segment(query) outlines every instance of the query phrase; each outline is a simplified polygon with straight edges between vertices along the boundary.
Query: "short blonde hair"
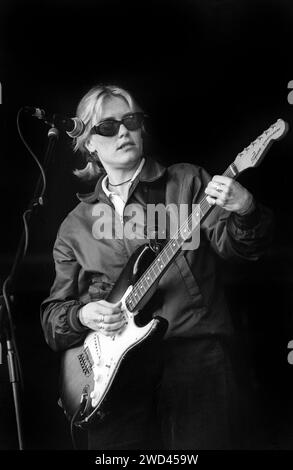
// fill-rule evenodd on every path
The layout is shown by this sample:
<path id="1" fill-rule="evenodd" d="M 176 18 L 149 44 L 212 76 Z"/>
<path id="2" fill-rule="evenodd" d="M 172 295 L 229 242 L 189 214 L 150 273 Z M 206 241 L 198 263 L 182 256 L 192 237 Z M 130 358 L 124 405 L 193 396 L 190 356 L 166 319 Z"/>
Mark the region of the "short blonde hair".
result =
<path id="1" fill-rule="evenodd" d="M 107 85 L 99 84 L 90 89 L 83 97 L 78 104 L 76 115 L 82 120 L 85 125 L 85 129 L 82 135 L 74 139 L 73 143 L 75 152 L 80 151 L 87 158 L 88 162 L 85 168 L 73 170 L 76 176 L 85 180 L 95 179 L 104 171 L 100 161 L 93 158 L 86 146 L 88 142 L 92 128 L 96 123 L 97 116 L 101 115 L 103 103 L 106 97 L 112 97 L 110 96 L 120 97 L 126 101 L 131 111 L 142 111 L 134 99 L 128 91 L 120 87 L 113 85 Z"/>

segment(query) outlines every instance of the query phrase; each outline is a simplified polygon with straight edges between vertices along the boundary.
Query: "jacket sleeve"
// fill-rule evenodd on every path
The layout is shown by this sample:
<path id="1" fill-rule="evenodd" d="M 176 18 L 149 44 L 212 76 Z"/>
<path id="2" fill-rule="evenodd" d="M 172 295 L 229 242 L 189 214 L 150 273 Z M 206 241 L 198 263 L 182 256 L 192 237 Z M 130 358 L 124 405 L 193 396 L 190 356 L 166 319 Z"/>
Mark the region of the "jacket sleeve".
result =
<path id="1" fill-rule="evenodd" d="M 41 304 L 41 322 L 46 341 L 52 349 L 56 351 L 66 349 L 82 340 L 89 330 L 81 324 L 78 317 L 78 311 L 83 306 L 82 302 L 78 300 L 79 296 L 78 287 L 78 279 L 80 267 L 70 246 L 60 234 L 60 229 L 54 247 L 53 254 L 55 265 L 55 279 L 48 298 Z"/>
<path id="2" fill-rule="evenodd" d="M 235 213 L 227 211 L 217 206 L 212 211 L 202 223 L 202 229 L 214 250 L 222 257 L 226 259 L 233 258 L 247 260 L 257 260 L 266 252 L 272 240 L 273 234 L 273 215 L 271 211 L 259 202 L 254 201 L 254 209 L 246 215 L 241 216 Z M 200 199 L 205 195 L 204 190 L 211 178 L 204 169 L 200 169 L 201 177 L 201 181 L 200 190 L 196 197 L 195 203 L 198 203 Z"/>

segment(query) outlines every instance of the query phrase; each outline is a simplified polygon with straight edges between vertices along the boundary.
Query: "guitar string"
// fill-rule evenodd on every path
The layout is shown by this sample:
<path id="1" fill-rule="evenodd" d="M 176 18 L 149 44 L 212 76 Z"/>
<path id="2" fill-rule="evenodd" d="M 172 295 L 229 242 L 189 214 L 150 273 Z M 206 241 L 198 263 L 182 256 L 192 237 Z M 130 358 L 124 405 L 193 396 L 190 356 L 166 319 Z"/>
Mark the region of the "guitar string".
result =
<path id="1" fill-rule="evenodd" d="M 180 233 L 188 228 L 194 217 L 194 211 L 199 210 L 201 214 L 205 215 L 206 211 L 213 207 L 207 201 L 205 195 L 199 203 L 199 208 L 192 212 L 185 222 L 182 225 L 177 232 L 172 238 L 166 245 L 161 252 L 145 272 L 134 285 L 132 290 L 130 294 L 126 297 L 125 301 L 129 301 L 132 302 L 131 297 L 133 301 L 138 303 L 148 290 L 159 275 L 171 260 L 174 255 L 178 252 L 184 243 L 190 236 L 186 239 L 184 239 L 178 243 L 178 238 L 181 237 Z M 167 264 L 165 261 L 165 266 L 162 270 L 157 266 L 158 260 L 164 256 L 165 254 L 167 258 Z M 231 169 L 231 164 L 222 175 L 227 177 L 230 173 L 230 176 L 235 177 L 235 175 Z M 145 289 L 145 285 L 149 279 L 151 277 L 151 283 L 147 290 L 142 293 L 142 288 Z M 177 248 L 175 252 L 173 251 L 172 244 L 174 247 L 174 242 L 176 242 Z M 191 231 L 191 234 L 199 224 L 199 221 Z M 159 273 L 156 272 L 156 268 L 159 269 Z M 171 258 L 169 252 L 171 249 Z M 139 300 L 134 297 L 140 297 Z"/>
<path id="2" fill-rule="evenodd" d="M 154 279 L 151 280 L 151 286 L 158 276 L 155 270 L 155 267 L 157 263 L 159 258 L 166 254 L 168 261 L 163 270 L 159 270 L 159 275 L 166 268 L 168 263 L 172 260 L 172 256 L 177 252 L 173 252 L 170 259 L 167 252 L 173 243 L 174 247 L 174 236 L 166 245 L 162 251 L 149 267 L 146 271 L 135 284 L 131 292 L 125 300 L 126 300 L 132 297 L 135 302 L 137 300 L 133 297 L 136 295 L 141 298 L 145 295 L 146 292 L 141 293 L 141 287 L 144 287 L 145 280 L 154 275 Z M 262 138 L 263 134 L 250 144 L 250 145 L 237 155 L 234 161 L 226 170 L 223 174 L 223 176 L 228 176 L 228 175 L 234 179 L 239 175 L 239 171 L 235 163 L 238 157 L 243 154 L 244 151 L 246 151 Z M 200 201 L 199 205 L 203 207 L 203 211 L 202 212 L 200 208 L 200 213 L 210 209 L 210 207 L 215 207 L 207 203 L 205 195 L 204 198 Z M 187 220 L 179 230 L 181 232 L 183 226 L 188 226 L 191 221 L 192 223 L 193 214 L 194 210 Z M 271 126 L 265 133 L 266 134 L 272 129 L 276 126 L 277 122 Z M 176 251 L 179 251 L 185 240 L 184 240 L 180 247 L 179 244 Z M 178 239 L 178 231 L 176 236 Z M 139 298 L 138 302 L 141 300 Z"/>
<path id="3" fill-rule="evenodd" d="M 170 246 L 173 245 L 175 240 L 177 244 L 177 252 L 179 250 L 186 240 L 184 238 L 182 243 L 178 244 L 179 233 L 185 230 L 193 220 L 195 210 L 192 213 L 182 225 L 179 229 L 176 234 L 167 244 L 162 251 L 141 277 L 135 284 L 132 291 L 129 295 L 130 297 L 132 293 L 141 295 L 141 287 L 138 285 L 141 284 L 143 288 L 145 283 L 146 285 L 146 280 L 154 274 L 155 278 L 152 280 L 152 284 L 158 276 L 157 272 L 155 270 L 155 266 L 158 262 L 159 257 L 167 256 L 168 262 L 173 258 L 169 258 L 168 250 L 172 249 L 172 255 L 174 255 L 173 248 Z M 207 201 L 205 195 L 199 203 L 201 213 L 204 213 L 212 207 Z M 232 174 L 232 171 L 229 166 L 227 170 L 223 174 L 223 176 L 227 176 L 229 173 Z M 159 273 L 161 273 L 162 269 L 159 269 Z M 192 232 L 196 228 L 193 228 Z M 142 296 L 146 293 L 144 292 Z"/>
<path id="4" fill-rule="evenodd" d="M 139 302 L 146 292 L 141 293 L 141 288 L 144 287 L 145 280 L 154 275 L 154 279 L 151 280 L 151 284 L 149 287 L 150 289 L 151 286 L 161 272 L 166 268 L 168 264 L 172 259 L 172 255 L 175 255 L 176 251 L 179 251 L 185 240 L 183 239 L 182 243 L 178 245 L 177 250 L 171 254 L 171 258 L 169 259 L 168 251 L 174 243 L 175 238 L 178 238 L 180 232 L 184 231 L 187 226 L 187 229 L 193 217 L 194 210 L 191 214 L 187 220 L 182 226 L 173 238 L 168 242 L 162 251 L 153 262 L 146 271 L 135 284 L 130 294 L 127 296 L 126 301 L 132 297 L 134 301 L 136 301 L 135 297 L 137 294 L 140 298 L 137 303 Z M 234 161 L 226 170 L 223 174 L 223 176 L 229 176 L 233 178 L 233 179 L 237 177 L 240 172 L 235 164 L 236 160 L 243 152 L 237 155 Z M 167 256 L 168 261 L 163 269 L 159 269 L 159 274 L 155 270 L 155 266 L 157 265 L 159 257 L 163 257 L 163 254 Z M 199 211 L 203 213 L 208 210 L 212 207 L 206 200 L 206 196 L 205 195 L 199 203 L 200 207 Z M 250 145 L 244 151 L 249 149 L 255 142 L 259 140 L 262 136 L 261 136 Z M 277 123 L 276 123 L 269 128 L 274 128 Z M 192 233 L 195 228 L 190 232 Z M 178 243 L 176 239 L 177 245 Z"/>
<path id="5" fill-rule="evenodd" d="M 147 280 L 154 275 L 154 279 L 151 279 L 151 285 L 148 287 L 149 289 L 158 276 L 155 270 L 159 257 L 163 258 L 165 254 L 168 260 L 163 270 L 159 270 L 159 275 L 166 268 L 168 264 L 172 259 L 172 255 L 175 255 L 178 250 L 180 249 L 184 242 L 180 245 L 176 239 L 177 247 L 174 254 L 171 245 L 175 246 L 175 238 L 174 236 L 166 245 L 160 254 L 156 258 L 143 275 L 139 279 L 134 285 L 131 293 L 127 296 L 125 300 L 133 299 L 134 303 L 136 301 L 135 296 L 139 297 L 138 303 L 143 296 L 144 296 L 148 289 L 142 293 L 140 288 L 144 287 L 145 280 Z M 243 155 L 243 152 L 254 146 L 255 143 L 262 140 L 262 136 L 268 134 L 270 130 L 274 129 L 278 123 L 278 120 L 266 131 L 259 137 L 253 141 L 250 145 L 237 155 L 234 161 L 227 169 L 223 174 L 225 176 L 231 176 L 232 178 L 236 178 L 240 172 L 239 171 L 235 163 L 238 158 Z M 200 212 L 204 212 L 211 207 L 207 202 L 205 197 L 199 202 L 200 208 Z M 193 210 L 191 215 L 183 225 L 188 227 L 193 217 Z M 169 258 L 168 249 L 170 252 L 170 247 L 172 251 L 170 260 Z M 179 231 L 182 231 L 182 227 L 180 227 Z M 178 233 L 177 231 L 176 238 L 178 238 Z"/>
<path id="6" fill-rule="evenodd" d="M 168 263 L 172 260 L 172 256 L 178 251 L 184 243 L 190 236 L 182 241 L 179 242 L 176 240 L 178 246 L 174 253 L 172 247 L 171 249 L 172 244 L 174 247 L 175 239 L 179 238 L 179 232 L 181 232 L 188 228 L 194 216 L 194 210 L 191 214 L 179 229 L 175 236 L 168 242 L 161 252 L 149 267 L 146 271 L 134 285 L 132 291 L 127 298 L 131 296 L 132 293 L 136 294 L 137 290 L 139 292 L 138 296 L 144 297 L 143 296 L 146 292 L 141 293 L 141 288 L 144 287 L 145 280 L 154 275 L 154 279 L 151 280 L 151 286 L 161 272 L 166 268 Z M 243 152 L 248 150 L 256 141 L 255 141 L 244 150 L 244 151 L 237 155 L 234 161 L 229 166 L 223 174 L 223 176 L 229 176 L 235 179 L 240 173 L 235 163 L 238 157 L 243 154 Z M 199 211 L 205 215 L 205 212 L 212 207 L 207 201 L 205 195 L 199 203 Z M 167 263 L 163 269 L 159 269 L 159 274 L 154 270 L 160 258 L 162 258 L 165 254 L 168 260 Z M 170 248 L 172 251 L 170 259 L 169 257 L 168 249 L 170 252 Z M 191 231 L 191 233 L 195 230 L 195 226 Z M 255 140 L 260 140 L 261 136 L 260 137 Z"/>

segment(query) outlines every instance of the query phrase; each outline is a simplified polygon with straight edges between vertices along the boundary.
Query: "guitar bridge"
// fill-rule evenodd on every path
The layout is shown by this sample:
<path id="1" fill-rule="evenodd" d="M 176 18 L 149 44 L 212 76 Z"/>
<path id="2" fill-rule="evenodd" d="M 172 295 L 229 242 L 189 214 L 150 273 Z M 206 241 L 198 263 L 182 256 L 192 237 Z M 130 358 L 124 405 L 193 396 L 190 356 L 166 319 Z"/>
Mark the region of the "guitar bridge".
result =
<path id="1" fill-rule="evenodd" d="M 90 375 L 91 375 L 93 367 L 93 361 L 91 360 L 90 353 L 88 347 L 86 347 L 82 353 L 78 355 L 78 359 L 82 370 L 84 375 L 88 377 Z"/>

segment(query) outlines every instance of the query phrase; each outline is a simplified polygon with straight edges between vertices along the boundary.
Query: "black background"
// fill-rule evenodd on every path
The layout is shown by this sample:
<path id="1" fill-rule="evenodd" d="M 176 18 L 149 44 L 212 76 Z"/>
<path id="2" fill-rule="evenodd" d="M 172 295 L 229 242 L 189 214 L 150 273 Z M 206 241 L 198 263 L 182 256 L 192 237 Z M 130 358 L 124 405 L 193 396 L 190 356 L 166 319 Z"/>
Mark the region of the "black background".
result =
<path id="1" fill-rule="evenodd" d="M 113 82 L 130 89 L 150 117 L 150 135 L 146 149 L 163 163 L 190 162 L 202 165 L 212 174 L 222 173 L 240 151 L 279 118 L 285 119 L 292 128 L 293 107 L 288 102 L 288 81 L 293 80 L 292 59 L 293 6 L 290 1 L 231 0 L 83 1 L 11 1 L 1 2 L 1 66 L 2 102 L 0 106 L 1 212 L 0 279 L 2 284 L 11 267 L 22 228 L 21 215 L 31 199 L 39 170 L 18 137 L 15 115 L 22 106 L 29 105 L 70 116 L 74 115 L 78 101 L 89 88 L 99 82 Z M 256 263 L 233 266 L 222 262 L 223 275 L 238 338 L 244 348 L 248 369 L 244 385 L 254 397 L 260 424 L 253 429 L 255 447 L 269 449 L 293 449 L 293 367 L 287 363 L 288 341 L 293 339 L 292 316 L 292 267 L 291 164 L 293 141 L 292 129 L 284 139 L 274 144 L 260 166 L 241 175 L 240 180 L 258 199 L 273 209 L 276 220 L 275 238 L 268 255 Z M 37 212 L 32 221 L 29 249 L 14 289 L 15 299 L 14 321 L 23 369 L 24 389 L 21 393 L 22 400 L 25 446 L 29 449 L 71 449 L 68 424 L 57 406 L 59 357 L 45 345 L 39 322 L 39 303 L 47 294 L 53 278 L 51 251 L 59 223 L 76 203 L 75 192 L 91 190 L 72 175 L 72 170 L 85 164 L 81 158 L 73 154 L 69 137 L 61 134 L 48 173 L 48 188 L 45 208 Z M 0 449 L 17 449 L 12 398 L 5 360 L 0 367 Z M 21 129 L 42 162 L 47 142 L 47 129 L 44 123 L 21 115 Z"/>

